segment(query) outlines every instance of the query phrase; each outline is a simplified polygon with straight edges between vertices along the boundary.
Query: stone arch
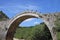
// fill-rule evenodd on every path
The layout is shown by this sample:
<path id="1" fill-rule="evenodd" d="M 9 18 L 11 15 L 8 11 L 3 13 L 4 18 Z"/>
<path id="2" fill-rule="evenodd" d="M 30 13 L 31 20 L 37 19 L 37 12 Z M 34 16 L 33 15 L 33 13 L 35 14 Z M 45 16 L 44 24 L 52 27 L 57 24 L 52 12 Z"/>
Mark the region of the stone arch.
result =
<path id="1" fill-rule="evenodd" d="M 21 14 L 19 14 L 9 21 L 8 28 L 6 35 L 6 40 L 13 40 L 14 34 L 18 25 L 26 19 L 31 18 L 42 18 L 44 21 L 46 23 L 44 17 L 45 16 L 36 12 L 24 12 Z M 51 31 L 47 24 L 46 24 L 49 29 L 50 31 L 51 33 Z M 54 35 L 51 35 L 53 39 L 54 39 L 53 36 Z"/>

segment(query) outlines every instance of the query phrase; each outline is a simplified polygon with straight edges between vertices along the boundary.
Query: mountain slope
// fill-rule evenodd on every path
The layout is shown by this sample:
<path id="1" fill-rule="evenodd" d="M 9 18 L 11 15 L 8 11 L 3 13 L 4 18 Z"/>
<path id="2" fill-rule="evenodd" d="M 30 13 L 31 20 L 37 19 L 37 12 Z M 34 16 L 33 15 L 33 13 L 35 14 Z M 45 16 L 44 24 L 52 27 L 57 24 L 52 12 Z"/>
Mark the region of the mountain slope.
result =
<path id="1" fill-rule="evenodd" d="M 0 21 L 5 20 L 10 18 L 8 17 L 6 17 L 8 16 L 4 14 L 3 11 L 0 11 Z"/>

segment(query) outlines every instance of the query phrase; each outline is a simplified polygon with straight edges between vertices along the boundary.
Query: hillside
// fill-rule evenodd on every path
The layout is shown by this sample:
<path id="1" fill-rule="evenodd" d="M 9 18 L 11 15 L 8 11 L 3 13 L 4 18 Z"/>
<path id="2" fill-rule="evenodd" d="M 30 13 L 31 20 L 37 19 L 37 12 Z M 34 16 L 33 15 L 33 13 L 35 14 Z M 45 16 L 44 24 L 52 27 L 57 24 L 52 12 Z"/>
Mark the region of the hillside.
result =
<path id="1" fill-rule="evenodd" d="M 3 14 L 3 11 L 0 11 L 0 21 L 5 20 L 10 18 L 8 17 L 7 16 L 4 12 Z"/>
<path id="2" fill-rule="evenodd" d="M 28 40 L 52 40 L 51 35 L 48 29 L 44 23 L 38 25 L 36 25 L 32 27 L 33 26 L 29 27 L 19 27 L 21 28 L 18 27 L 17 29 L 14 37 L 16 38 Z"/>

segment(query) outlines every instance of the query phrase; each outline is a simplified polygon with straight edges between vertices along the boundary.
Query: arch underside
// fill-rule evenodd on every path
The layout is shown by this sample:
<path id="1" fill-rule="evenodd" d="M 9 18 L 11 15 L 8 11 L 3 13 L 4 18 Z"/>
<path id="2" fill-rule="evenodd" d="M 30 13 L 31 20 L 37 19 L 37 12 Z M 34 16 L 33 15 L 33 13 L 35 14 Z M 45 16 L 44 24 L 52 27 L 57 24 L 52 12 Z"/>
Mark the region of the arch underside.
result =
<path id="1" fill-rule="evenodd" d="M 16 29 L 20 23 L 21 23 L 25 20 L 29 18 L 36 18 L 40 18 L 38 14 L 38 17 L 36 16 L 30 15 L 27 15 L 23 16 L 20 17 L 18 16 L 19 17 L 13 20 L 10 21 L 13 21 L 9 24 L 9 28 L 6 35 L 6 40 L 13 40 L 14 34 L 16 30 Z"/>

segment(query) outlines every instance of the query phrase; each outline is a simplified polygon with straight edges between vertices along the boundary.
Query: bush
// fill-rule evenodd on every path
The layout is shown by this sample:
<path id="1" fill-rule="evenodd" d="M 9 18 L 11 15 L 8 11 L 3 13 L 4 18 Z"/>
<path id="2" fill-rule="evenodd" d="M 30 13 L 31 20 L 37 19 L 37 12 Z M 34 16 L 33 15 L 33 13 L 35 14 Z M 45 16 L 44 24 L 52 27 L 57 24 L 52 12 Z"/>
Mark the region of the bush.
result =
<path id="1" fill-rule="evenodd" d="M 25 27 L 21 28 L 21 27 L 17 29 L 15 36 L 17 38 L 28 40 L 52 40 L 52 38 L 48 28 L 47 27 L 43 22 L 42 24 L 34 26 L 35 27 L 27 27 L 23 28 Z"/>
<path id="2" fill-rule="evenodd" d="M 52 40 L 52 38 L 48 28 L 47 28 L 45 24 L 43 25 L 39 25 L 35 27 L 34 28 L 32 31 L 31 35 L 29 37 L 28 36 L 26 40 Z"/>

